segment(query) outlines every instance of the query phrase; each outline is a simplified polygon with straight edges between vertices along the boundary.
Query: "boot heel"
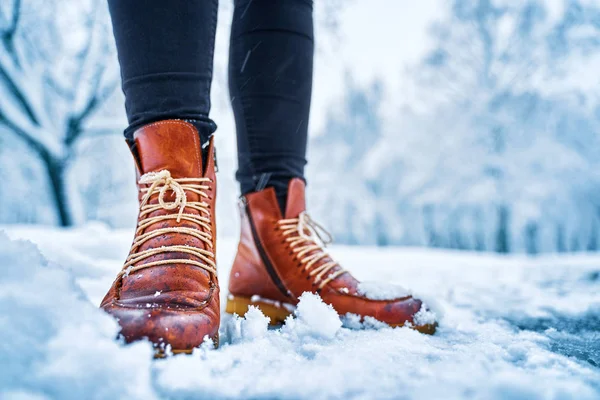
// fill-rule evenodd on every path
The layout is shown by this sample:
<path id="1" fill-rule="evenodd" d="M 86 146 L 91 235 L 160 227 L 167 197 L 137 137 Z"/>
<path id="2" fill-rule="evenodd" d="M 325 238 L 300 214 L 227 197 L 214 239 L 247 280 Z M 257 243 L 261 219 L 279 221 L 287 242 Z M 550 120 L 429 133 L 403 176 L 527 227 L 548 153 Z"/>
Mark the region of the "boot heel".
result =
<path id="1" fill-rule="evenodd" d="M 260 309 L 262 313 L 270 319 L 270 324 L 271 326 L 283 324 L 286 318 L 292 313 L 295 308 L 293 305 L 265 299 L 255 296 L 251 298 L 240 296 L 236 296 L 229 294 L 227 299 L 226 308 L 226 312 L 230 314 L 236 314 L 240 316 L 244 316 L 248 310 L 250 306 L 254 306 Z"/>

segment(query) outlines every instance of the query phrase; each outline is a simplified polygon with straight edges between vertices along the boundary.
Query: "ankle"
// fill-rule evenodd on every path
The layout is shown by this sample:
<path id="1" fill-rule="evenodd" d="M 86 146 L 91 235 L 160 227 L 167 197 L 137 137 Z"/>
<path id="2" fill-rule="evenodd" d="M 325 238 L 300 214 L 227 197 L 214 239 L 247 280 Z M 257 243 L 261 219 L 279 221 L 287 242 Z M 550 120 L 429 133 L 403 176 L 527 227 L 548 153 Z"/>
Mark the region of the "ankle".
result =
<path id="1" fill-rule="evenodd" d="M 196 130 L 198 134 L 202 160 L 203 165 L 207 165 L 208 150 L 211 139 L 217 127 L 215 123 L 208 118 L 204 119 L 163 119 L 145 122 L 142 124 L 134 124 L 130 125 L 125 129 L 124 133 L 126 141 L 135 157 L 137 157 L 137 150 L 135 144 L 134 135 L 135 131 L 156 123 L 163 121 L 170 121 L 177 120 L 186 122 L 192 125 Z"/>
<path id="2" fill-rule="evenodd" d="M 284 216 L 286 212 L 286 207 L 288 196 L 288 189 L 289 181 L 293 178 L 281 177 L 273 177 L 271 173 L 262 173 L 252 189 L 244 191 L 242 187 L 242 193 L 245 195 L 249 193 L 255 193 L 260 192 L 271 187 L 274 190 L 281 215 Z"/>
<path id="3" fill-rule="evenodd" d="M 290 204 L 293 217 L 297 216 L 299 212 L 304 210 L 305 206 L 305 199 L 304 195 L 305 181 L 303 177 L 293 176 L 287 175 L 283 176 L 270 173 L 263 173 L 249 177 L 242 176 L 238 173 L 237 178 L 241 184 L 241 193 L 244 196 L 254 193 L 259 193 L 270 188 L 274 192 L 278 208 L 283 219 L 289 212 Z"/>
<path id="4" fill-rule="evenodd" d="M 288 196 L 287 192 L 287 188 L 284 193 L 278 193 L 276 189 L 276 194 L 277 200 L 282 216 L 284 216 L 286 212 L 286 205 Z"/>

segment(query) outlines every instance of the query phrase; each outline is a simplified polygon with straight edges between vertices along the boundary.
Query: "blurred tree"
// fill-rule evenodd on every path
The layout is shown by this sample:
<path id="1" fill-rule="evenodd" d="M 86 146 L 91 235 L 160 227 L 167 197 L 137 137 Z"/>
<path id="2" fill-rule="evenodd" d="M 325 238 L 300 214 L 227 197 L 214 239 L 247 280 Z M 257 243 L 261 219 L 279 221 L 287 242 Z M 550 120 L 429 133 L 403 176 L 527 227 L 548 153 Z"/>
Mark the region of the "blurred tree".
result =
<path id="1" fill-rule="evenodd" d="M 446 135 L 453 143 L 442 156 L 446 169 L 452 174 L 442 174 L 462 195 L 453 200 L 441 198 L 455 207 L 493 205 L 496 211 L 494 220 L 495 232 L 487 248 L 503 253 L 511 251 L 511 242 L 518 242 L 519 249 L 535 254 L 541 247 L 541 223 L 547 231 L 557 229 L 564 217 L 561 213 L 565 209 L 576 209 L 581 216 L 596 208 L 600 200 L 597 195 L 598 176 L 595 171 L 600 152 L 597 88 L 586 87 L 584 78 L 577 76 L 583 65 L 593 66 L 600 53 L 599 28 L 600 7 L 587 1 L 567 0 L 551 4 L 534 0 L 519 2 L 507 0 L 453 0 L 449 18 L 437 24 L 433 30 L 436 46 L 414 73 L 423 98 L 436 117 L 443 115 L 433 135 Z M 595 237 L 597 213 L 592 212 L 582 219 L 589 219 L 591 228 L 581 226 L 576 230 L 580 234 Z M 451 152 L 469 154 L 468 163 Z M 549 154 L 561 156 L 565 162 L 556 162 Z"/>
<path id="2" fill-rule="evenodd" d="M 317 190 L 327 212 L 322 211 L 324 218 L 334 219 L 333 233 L 350 242 L 423 245 L 506 252 L 572 251 L 598 248 L 600 220 L 600 104 L 595 71 L 600 67 L 600 5 L 584 0 L 537 1 L 491 0 L 454 0 L 448 3 L 448 13 L 432 27 L 433 48 L 407 74 L 408 90 L 400 91 L 384 86 L 386 109 L 395 108 L 396 112 L 379 113 L 380 102 L 366 102 L 343 113 L 332 113 L 325 131 L 313 142 L 329 165 L 337 161 L 336 169 L 328 173 L 345 183 L 336 186 L 333 178 Z M 369 90 L 349 85 L 344 101 L 347 108 L 360 91 L 370 99 Z M 355 221 L 360 215 L 360 237 L 349 237 L 349 221 Z M 352 197 L 339 188 L 347 186 L 358 189 Z M 410 102 L 403 98 L 405 92 L 418 94 Z M 311 182 L 326 179 L 316 173 Z"/>
<path id="3" fill-rule="evenodd" d="M 104 2 L 97 0 L 7 0 L 0 3 L 0 123 L 17 136 L 38 156 L 45 166 L 60 224 L 67 227 L 82 217 L 75 211 L 82 208 L 69 198 L 71 192 L 65 178 L 65 172 L 74 153 L 74 147 L 85 131 L 84 126 L 120 83 L 116 66 L 108 15 Z"/>

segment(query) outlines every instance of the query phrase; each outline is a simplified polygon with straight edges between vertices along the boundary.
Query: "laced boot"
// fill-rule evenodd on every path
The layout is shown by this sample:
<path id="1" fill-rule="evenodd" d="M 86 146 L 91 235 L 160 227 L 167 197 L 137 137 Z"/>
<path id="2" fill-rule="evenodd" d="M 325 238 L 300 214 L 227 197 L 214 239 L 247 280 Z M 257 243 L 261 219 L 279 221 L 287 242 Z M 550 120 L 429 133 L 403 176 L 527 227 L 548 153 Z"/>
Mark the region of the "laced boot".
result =
<path id="1" fill-rule="evenodd" d="M 137 166 L 140 207 L 136 232 L 128 258 L 101 304 L 102 308 L 117 319 L 121 327 L 121 335 L 129 342 L 148 338 L 155 346 L 160 357 L 170 344 L 173 353 L 190 353 L 208 337 L 218 344 L 218 331 L 220 320 L 219 289 L 215 257 L 215 173 L 213 140 L 210 141 L 204 168 L 198 131 L 192 124 L 178 120 L 167 120 L 145 126 L 134 133 L 135 146 L 133 151 Z"/>
<path id="2" fill-rule="evenodd" d="M 281 215 L 274 189 L 268 188 L 262 191 L 248 194 L 242 198 L 242 218 L 241 237 L 229 280 L 229 292 L 226 309 L 228 313 L 244 315 L 251 305 L 256 306 L 271 319 L 271 324 L 280 324 L 293 312 L 303 292 L 317 293 L 341 315 L 349 313 L 363 317 L 370 317 L 395 327 L 407 324 L 420 332 L 434 334 L 437 325 L 431 312 L 417 299 L 406 293 L 379 293 L 371 286 L 360 283 L 328 255 L 324 247 L 332 239 L 326 231 L 309 217 L 305 210 L 304 182 L 300 179 L 293 179 L 289 184 L 288 197 L 285 216 Z"/>

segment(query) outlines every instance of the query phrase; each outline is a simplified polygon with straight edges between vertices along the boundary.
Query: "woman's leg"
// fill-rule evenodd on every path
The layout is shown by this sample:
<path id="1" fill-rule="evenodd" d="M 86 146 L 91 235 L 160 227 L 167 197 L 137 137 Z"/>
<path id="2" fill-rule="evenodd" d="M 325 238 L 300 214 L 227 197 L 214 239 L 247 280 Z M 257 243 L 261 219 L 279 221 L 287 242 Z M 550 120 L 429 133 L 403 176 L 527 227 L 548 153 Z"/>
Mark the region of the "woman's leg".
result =
<path id="1" fill-rule="evenodd" d="M 285 207 L 288 183 L 293 177 L 303 178 L 306 158 L 307 133 L 312 86 L 313 56 L 313 8 L 311 0 L 236 0 L 231 33 L 229 70 L 230 95 L 236 121 L 238 150 L 238 167 L 237 178 L 240 183 L 242 194 L 260 190 L 268 186 L 275 188 L 281 209 Z"/>
<path id="2" fill-rule="evenodd" d="M 129 126 L 126 130 L 126 135 L 130 139 L 135 129 L 152 122 L 168 119 L 192 120 L 202 135 L 208 135 L 214 131 L 216 126 L 208 117 L 210 106 L 210 89 L 212 77 L 214 41 L 217 18 L 218 0 L 108 0 L 117 47 Z"/>
<path id="3" fill-rule="evenodd" d="M 393 326 L 401 326 L 408 322 L 416 329 L 425 333 L 434 333 L 436 326 L 435 322 L 419 320 L 416 316 L 419 311 L 428 309 L 421 301 L 398 290 L 387 298 L 370 298 L 364 294 L 360 283 L 328 254 L 323 243 L 329 237 L 323 229 L 306 214 L 304 172 L 307 130 L 311 92 L 313 49 L 312 2 L 304 0 L 236 0 L 230 51 L 230 88 L 237 127 L 239 159 L 238 178 L 242 187 L 243 199 L 241 238 L 230 274 L 226 311 L 242 315 L 252 306 L 259 307 L 272 323 L 283 323 L 291 313 L 303 293 L 316 292 L 341 315 L 349 313 L 360 316 L 374 318 Z"/>

